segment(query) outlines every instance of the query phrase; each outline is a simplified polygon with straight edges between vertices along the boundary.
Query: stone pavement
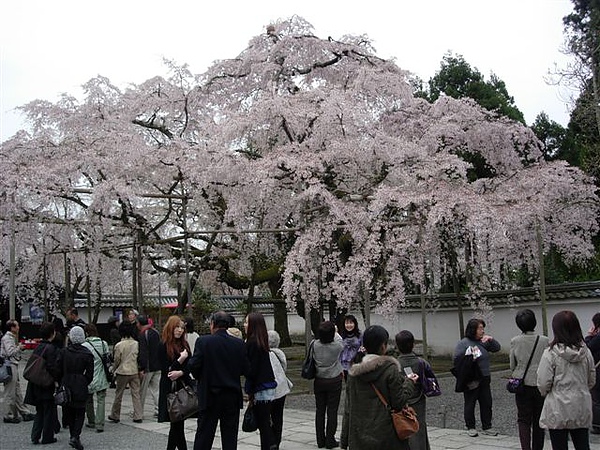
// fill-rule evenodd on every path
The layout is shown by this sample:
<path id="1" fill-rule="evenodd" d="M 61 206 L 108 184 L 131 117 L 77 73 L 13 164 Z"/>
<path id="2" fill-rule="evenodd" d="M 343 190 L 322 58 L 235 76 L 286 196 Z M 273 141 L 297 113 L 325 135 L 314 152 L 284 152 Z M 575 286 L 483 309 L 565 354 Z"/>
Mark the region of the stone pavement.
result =
<path id="1" fill-rule="evenodd" d="M 106 421 L 104 433 L 96 433 L 84 427 L 82 440 L 87 450 L 116 448 L 125 449 L 165 449 L 169 428 L 169 423 L 158 423 L 154 417 L 151 396 L 147 398 L 143 423 L 133 423 L 130 413 L 132 409 L 130 391 L 126 390 L 123 398 L 120 423 L 116 424 Z M 481 435 L 475 438 L 467 436 L 464 430 L 429 427 L 429 436 L 432 450 L 463 449 L 475 450 L 506 449 L 521 449 L 518 440 L 515 436 L 499 436 L 493 437 Z M 286 408 L 284 414 L 284 429 L 281 450 L 317 449 L 314 432 L 314 411 Z M 15 448 L 26 449 L 34 449 L 40 447 L 31 445 L 30 437 L 31 422 L 14 425 L 0 424 L 1 448 L 11 449 Z M 246 433 L 239 431 L 238 450 L 260 450 L 259 432 Z M 187 419 L 186 424 L 186 438 L 192 450 L 196 424 L 196 419 Z M 62 432 L 58 435 L 59 443 L 48 448 L 65 448 L 69 434 Z M 106 411 L 107 417 L 114 399 L 115 389 L 108 389 L 106 401 Z M 3 386 L 0 384 L 0 411 L 4 416 L 4 409 Z M 221 449 L 219 432 L 218 429 L 213 448 Z M 600 450 L 600 444 L 590 443 L 590 450 Z M 22 389 L 24 395 L 26 383 L 23 379 Z M 547 440 L 545 449 L 552 448 Z M 341 427 L 341 417 L 339 422 Z"/>
<path id="2" fill-rule="evenodd" d="M 475 450 L 508 449 L 521 449 L 517 437 L 499 435 L 495 437 L 479 435 L 475 438 L 469 437 L 464 430 L 429 427 L 429 436 L 432 450 L 464 449 Z M 294 450 L 317 449 L 314 428 L 314 412 L 287 408 L 284 411 L 284 423 L 283 440 L 280 446 L 280 450 Z M 107 422 L 106 429 L 118 426 L 128 426 L 167 436 L 169 429 L 169 423 L 158 423 L 152 416 L 151 399 L 147 398 L 143 424 L 133 423 L 128 413 L 132 410 L 130 394 L 127 389 L 123 398 L 121 418 L 121 423 L 117 424 Z M 238 450 L 260 450 L 259 432 L 246 433 L 240 430 L 238 438 Z M 196 426 L 196 419 L 187 419 L 186 424 L 186 438 L 192 448 Z M 114 396 L 114 389 L 109 389 L 107 396 L 107 404 L 111 406 Z M 218 429 L 213 448 L 221 449 L 220 437 Z M 600 450 L 600 444 L 590 444 L 591 450 Z M 546 441 L 545 448 L 551 449 L 550 441 Z M 341 430 L 341 416 L 339 422 Z"/>

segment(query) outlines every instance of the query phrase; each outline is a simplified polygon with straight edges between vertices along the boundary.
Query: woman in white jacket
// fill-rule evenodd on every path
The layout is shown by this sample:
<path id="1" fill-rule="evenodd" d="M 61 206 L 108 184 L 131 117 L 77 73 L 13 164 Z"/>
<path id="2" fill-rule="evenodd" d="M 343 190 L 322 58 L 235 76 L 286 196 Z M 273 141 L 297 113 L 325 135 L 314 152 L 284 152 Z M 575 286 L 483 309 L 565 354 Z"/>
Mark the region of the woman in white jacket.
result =
<path id="1" fill-rule="evenodd" d="M 286 396 L 290 391 L 293 386 L 292 382 L 286 377 L 287 361 L 284 352 L 279 348 L 280 340 L 279 334 L 274 330 L 268 330 L 268 339 L 270 351 L 270 360 L 277 384 L 275 391 L 275 396 L 271 408 L 271 425 L 275 439 L 276 449 L 278 449 L 281 442 L 283 425 L 283 414 Z"/>
<path id="2" fill-rule="evenodd" d="M 537 383 L 539 391 L 545 399 L 540 419 L 540 427 L 548 428 L 553 450 L 567 450 L 569 434 L 576 450 L 589 450 L 589 428 L 592 424 L 592 404 L 590 390 L 595 384 L 596 377 L 593 359 L 590 351 L 585 344 L 577 316 L 571 311 L 560 311 L 553 317 L 552 326 L 554 338 L 550 343 L 550 347 L 544 351 L 537 373 Z"/>

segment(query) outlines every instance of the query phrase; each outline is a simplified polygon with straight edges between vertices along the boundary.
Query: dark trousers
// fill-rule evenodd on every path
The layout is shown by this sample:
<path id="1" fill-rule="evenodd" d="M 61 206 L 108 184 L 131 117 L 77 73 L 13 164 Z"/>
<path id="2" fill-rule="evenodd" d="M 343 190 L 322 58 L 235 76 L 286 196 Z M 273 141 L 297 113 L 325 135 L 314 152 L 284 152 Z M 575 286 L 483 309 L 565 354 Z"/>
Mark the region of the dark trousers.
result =
<path id="1" fill-rule="evenodd" d="M 553 450 L 568 450 L 568 437 L 570 434 L 575 450 L 589 450 L 589 432 L 587 428 L 580 428 L 576 429 L 550 429 L 549 432 L 551 442 Z"/>
<path id="2" fill-rule="evenodd" d="M 194 450 L 211 450 L 217 426 L 220 422 L 221 442 L 221 446 L 222 450 L 237 450 L 237 444 L 240 410 L 239 401 L 239 397 L 237 392 L 220 392 L 218 401 L 214 402 L 209 408 L 199 411 L 197 422 L 198 424 L 195 436 L 194 446 Z"/>
<path id="3" fill-rule="evenodd" d="M 41 443 L 49 443 L 54 440 L 55 426 L 57 419 L 56 407 L 52 399 L 41 402 L 36 407 L 36 414 L 33 423 L 31 433 L 31 439 L 33 443 L 41 439 Z"/>
<path id="4" fill-rule="evenodd" d="M 338 420 L 338 410 L 341 396 L 342 386 L 342 374 L 338 377 L 329 379 L 316 378 L 314 384 L 314 391 L 316 403 L 316 410 L 315 423 L 317 444 L 319 447 L 328 446 L 333 446 L 336 441 L 335 434 L 337 430 Z"/>
<path id="5" fill-rule="evenodd" d="M 187 443 L 185 437 L 184 427 L 185 421 L 183 420 L 176 422 L 171 422 L 169 432 L 167 444 L 167 450 L 176 450 L 174 449 L 183 450 L 187 450 Z"/>
<path id="6" fill-rule="evenodd" d="M 597 379 L 596 385 L 592 388 L 591 392 L 592 400 L 593 422 L 593 427 L 596 431 L 600 431 L 600 369 L 596 369 L 596 381 Z"/>
<path id="7" fill-rule="evenodd" d="M 283 415 L 286 397 L 287 396 L 283 396 L 283 397 L 276 399 L 271 402 L 271 425 L 274 438 L 274 445 L 279 446 L 282 438 L 283 422 Z"/>
<path id="8" fill-rule="evenodd" d="M 515 394 L 515 399 L 518 417 L 517 420 L 519 436 L 522 450 L 542 450 L 544 445 L 544 429 L 540 428 L 539 421 L 544 401 L 537 387 L 531 386 L 524 386 L 523 392 Z"/>
<path id="9" fill-rule="evenodd" d="M 271 446 L 275 444 L 275 442 L 271 426 L 271 401 L 257 401 L 253 406 L 260 436 L 261 450 L 270 450 Z"/>
<path id="10" fill-rule="evenodd" d="M 479 403 L 481 421 L 483 430 L 488 429 L 492 427 L 492 398 L 490 386 L 490 376 L 486 376 L 481 379 L 478 387 L 474 389 L 464 391 L 464 418 L 466 427 L 469 429 L 475 428 L 475 409 L 476 403 Z"/>
<path id="11" fill-rule="evenodd" d="M 63 424 L 65 421 L 68 426 L 70 431 L 70 437 L 75 438 L 79 438 L 81 434 L 83 426 L 85 415 L 85 406 L 81 408 L 76 408 L 69 406 L 63 406 Z"/>

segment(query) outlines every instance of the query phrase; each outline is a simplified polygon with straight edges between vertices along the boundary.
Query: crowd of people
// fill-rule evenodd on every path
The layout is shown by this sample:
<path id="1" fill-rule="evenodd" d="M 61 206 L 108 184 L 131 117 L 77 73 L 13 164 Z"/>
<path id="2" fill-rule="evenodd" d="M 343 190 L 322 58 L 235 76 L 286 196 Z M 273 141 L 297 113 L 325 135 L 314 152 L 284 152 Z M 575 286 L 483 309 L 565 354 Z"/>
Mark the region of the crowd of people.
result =
<path id="1" fill-rule="evenodd" d="M 100 338 L 95 324 L 86 324 L 72 307 L 67 314 L 68 328 L 58 319 L 40 325 L 41 341 L 31 357 L 42 359 L 55 387 L 65 387 L 71 398 L 61 408 L 60 420 L 53 390 L 30 380 L 22 397 L 18 366 L 23 349 L 18 340 L 19 322 L 10 319 L 0 344 L 0 356 L 13 364 L 13 378 L 5 384 L 6 423 L 32 422 L 30 441 L 35 444 L 54 444 L 61 428 L 69 428 L 69 446 L 82 450 L 81 433 L 84 425 L 100 433 L 104 431 L 107 389 L 112 386 L 117 390 L 107 419 L 115 424 L 121 421 L 121 402 L 127 388 L 133 403 L 132 421 L 142 423 L 145 401 L 152 401 L 155 421 L 170 423 L 167 450 L 187 450 L 184 420 L 172 421 L 168 409 L 167 395 L 186 386 L 193 386 L 198 398 L 197 423 L 194 450 L 212 449 L 217 429 L 220 425 L 221 449 L 230 450 L 237 448 L 240 411 L 244 406 L 244 392 L 253 411 L 260 437 L 261 450 L 279 450 L 283 438 L 284 403 L 293 386 L 286 374 L 287 362 L 277 331 L 267 329 L 265 318 L 255 311 L 245 316 L 242 333 L 231 315 L 220 310 L 209 317 L 210 334 L 197 336 L 192 319 L 170 316 L 159 334 L 150 318 L 132 309 L 121 324 L 111 316 L 108 343 Z M 371 447 L 419 450 L 430 450 L 427 428 L 427 388 L 425 381 L 435 377 L 428 361 L 414 353 L 415 337 L 408 329 L 395 334 L 396 356 L 390 356 L 388 330 L 376 324 L 361 332 L 356 316 L 347 315 L 339 322 L 340 330 L 333 321 L 322 321 L 311 347 L 316 370 L 313 386 L 315 402 L 315 437 L 318 448 L 366 449 Z M 520 333 L 511 340 L 509 357 L 512 378 L 518 381 L 515 393 L 518 433 L 522 450 L 542 450 L 547 429 L 553 450 L 567 450 L 569 438 L 576 450 L 589 450 L 589 433 L 600 433 L 600 386 L 596 386 L 600 356 L 600 313 L 595 314 L 585 338 L 578 319 L 572 311 L 560 311 L 552 318 L 552 340 L 536 332 L 536 315 L 529 309 L 521 309 L 514 318 Z M 489 354 L 502 350 L 499 342 L 485 332 L 486 322 L 474 317 L 466 325 L 464 336 L 455 347 L 452 372 L 456 378 L 456 392 L 463 392 L 465 432 L 474 438 L 481 434 L 495 436 Z M 399 441 L 388 412 L 409 406 L 415 410 L 420 429 L 407 439 Z M 338 441 L 338 418 L 343 390 L 346 395 L 341 410 L 343 419 Z M 111 374 L 105 369 L 108 354 L 113 361 Z M 480 432 L 476 425 L 475 409 L 479 404 Z M 34 414 L 27 405 L 35 406 Z"/>

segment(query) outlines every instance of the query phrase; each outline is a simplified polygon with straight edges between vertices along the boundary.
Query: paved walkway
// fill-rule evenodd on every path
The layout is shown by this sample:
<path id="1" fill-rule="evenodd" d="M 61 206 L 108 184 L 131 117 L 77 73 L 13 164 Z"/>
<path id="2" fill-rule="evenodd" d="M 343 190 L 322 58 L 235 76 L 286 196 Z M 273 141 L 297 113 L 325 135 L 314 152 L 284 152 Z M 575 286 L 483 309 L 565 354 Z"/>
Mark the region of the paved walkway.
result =
<path id="1" fill-rule="evenodd" d="M 481 435 L 475 438 L 470 437 L 462 430 L 429 427 L 429 436 L 432 450 L 462 449 L 477 450 L 502 449 L 521 449 L 517 437 L 499 435 L 495 437 Z M 317 449 L 314 428 L 314 412 L 286 408 L 284 412 L 284 423 L 283 440 L 280 446 L 281 450 L 296 450 Z M 133 423 L 129 413 L 132 409 L 129 391 L 125 391 L 122 408 L 121 423 L 117 424 L 107 423 L 106 427 L 119 426 L 128 426 L 168 436 L 169 423 L 158 423 L 152 417 L 152 409 L 149 405 L 148 400 L 144 413 L 144 422 L 140 424 Z M 260 450 L 259 432 L 247 433 L 240 431 L 238 441 L 238 450 Z M 188 419 L 186 423 L 186 439 L 193 444 L 196 427 L 196 419 Z M 112 405 L 115 389 L 109 389 L 107 396 L 107 404 Z M 218 429 L 213 448 L 222 449 Z M 600 450 L 600 445 L 591 444 L 591 450 Z M 551 449 L 549 440 L 544 448 Z M 341 416 L 339 421 L 341 429 Z"/>
<path id="2" fill-rule="evenodd" d="M 151 397 L 148 396 L 144 413 L 144 422 L 135 424 L 129 414 L 132 410 L 130 391 L 126 390 L 123 398 L 120 423 L 114 424 L 106 420 L 105 433 L 96 433 L 84 427 L 82 438 L 87 449 L 125 448 L 157 450 L 165 448 L 169 427 L 169 423 L 158 423 L 154 417 Z M 467 436 L 464 430 L 429 427 L 429 436 L 432 450 L 463 449 L 475 450 L 504 449 L 520 449 L 518 438 L 511 436 L 479 436 L 475 438 Z M 303 410 L 286 408 L 284 414 L 284 429 L 281 450 L 297 450 L 316 449 L 314 426 L 314 412 Z M 31 423 L 23 423 L 16 425 L 7 425 L 0 423 L 0 434 L 9 448 L 33 449 L 37 447 L 30 445 L 29 433 Z M 238 450 L 260 450 L 259 432 L 247 433 L 240 431 Z M 196 427 L 196 419 L 188 419 L 186 423 L 186 438 L 192 448 Z M 106 412 L 107 416 L 113 403 L 115 390 L 108 388 L 106 400 Z M 60 432 L 58 449 L 64 447 L 68 436 Z M 0 411 L 4 413 L 3 385 L 0 385 Z M 221 449 L 219 432 L 217 431 L 213 449 Z M 600 450 L 600 444 L 590 443 L 590 450 Z M 24 394 L 26 383 L 23 379 L 22 389 Z M 549 440 L 544 448 L 551 449 Z M 114 441 L 118 435 L 118 442 Z"/>

